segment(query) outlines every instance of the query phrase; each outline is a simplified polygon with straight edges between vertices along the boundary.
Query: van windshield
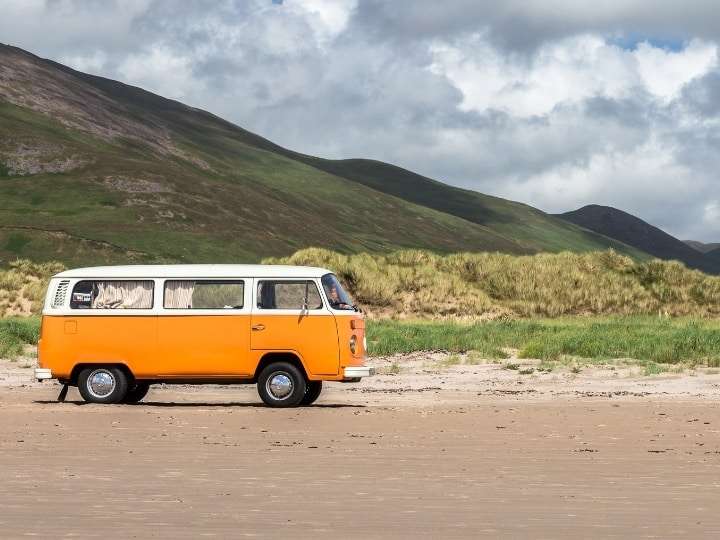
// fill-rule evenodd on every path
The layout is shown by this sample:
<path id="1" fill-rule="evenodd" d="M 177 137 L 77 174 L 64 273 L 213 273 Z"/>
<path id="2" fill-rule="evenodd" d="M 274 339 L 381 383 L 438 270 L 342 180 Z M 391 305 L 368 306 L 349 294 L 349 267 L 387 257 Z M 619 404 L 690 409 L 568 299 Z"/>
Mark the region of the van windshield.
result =
<path id="1" fill-rule="evenodd" d="M 344 289 L 337 278 L 334 274 L 327 274 L 320 279 L 327 297 L 330 304 L 333 309 L 344 310 L 356 310 L 351 297 Z"/>

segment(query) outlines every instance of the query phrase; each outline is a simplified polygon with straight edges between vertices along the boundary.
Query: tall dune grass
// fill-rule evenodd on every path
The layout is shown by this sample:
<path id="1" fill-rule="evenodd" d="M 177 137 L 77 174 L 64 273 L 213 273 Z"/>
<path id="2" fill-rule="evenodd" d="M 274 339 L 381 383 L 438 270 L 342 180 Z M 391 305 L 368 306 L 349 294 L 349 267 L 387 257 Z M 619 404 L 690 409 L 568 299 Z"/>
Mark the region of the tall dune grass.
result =
<path id="1" fill-rule="evenodd" d="M 26 260 L 17 260 L 9 264 L 8 268 L 4 270 L 0 269 L 0 317 L 17 316 L 26 316 L 32 314 L 36 314 L 40 312 L 49 280 L 52 275 L 63 270 L 63 265 L 57 262 L 41 263 L 36 263 Z"/>
<path id="2" fill-rule="evenodd" d="M 416 250 L 399 251 L 385 255 L 356 254 L 346 255 L 318 248 L 308 248 L 285 258 L 265 259 L 267 263 L 321 266 L 335 271 L 360 304 L 374 317 L 473 318 L 557 317 L 567 315 L 657 315 L 710 317 L 720 315 L 720 278 L 689 269 L 679 262 L 655 260 L 639 262 L 610 250 L 602 252 L 545 254 L 518 256 L 495 253 L 465 253 L 442 255 Z"/>

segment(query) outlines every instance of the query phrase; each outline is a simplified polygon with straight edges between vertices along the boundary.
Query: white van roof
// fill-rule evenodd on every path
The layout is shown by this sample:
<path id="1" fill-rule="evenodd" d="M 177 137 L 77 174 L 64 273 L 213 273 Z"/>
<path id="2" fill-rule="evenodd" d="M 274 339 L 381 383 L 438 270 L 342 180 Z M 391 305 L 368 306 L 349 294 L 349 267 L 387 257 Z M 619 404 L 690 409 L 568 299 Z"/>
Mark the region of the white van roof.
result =
<path id="1" fill-rule="evenodd" d="M 233 278 L 237 277 L 282 278 L 315 278 L 332 272 L 324 268 L 285 265 L 252 265 L 230 264 L 188 264 L 184 265 L 136 265 L 91 267 L 68 270 L 57 274 L 53 278 L 83 278 L 92 279 L 125 278 Z"/>

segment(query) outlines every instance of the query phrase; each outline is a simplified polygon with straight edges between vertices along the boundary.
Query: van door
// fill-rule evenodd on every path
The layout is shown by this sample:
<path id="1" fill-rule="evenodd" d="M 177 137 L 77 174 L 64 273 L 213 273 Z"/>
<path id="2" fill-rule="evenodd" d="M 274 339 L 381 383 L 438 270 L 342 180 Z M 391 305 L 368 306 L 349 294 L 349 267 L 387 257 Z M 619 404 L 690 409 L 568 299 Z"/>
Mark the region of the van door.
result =
<path id="1" fill-rule="evenodd" d="M 323 303 L 315 279 L 255 279 L 255 300 L 253 307 L 251 329 L 251 348 L 256 351 L 296 352 L 300 357 L 310 375 L 337 375 L 339 370 L 339 353 L 337 331 L 335 317 Z"/>
<path id="2" fill-rule="evenodd" d="M 158 318 L 158 357 L 162 376 L 202 378 L 239 377 L 251 375 L 249 361 L 251 279 L 179 279 L 165 281 L 162 312 Z"/>

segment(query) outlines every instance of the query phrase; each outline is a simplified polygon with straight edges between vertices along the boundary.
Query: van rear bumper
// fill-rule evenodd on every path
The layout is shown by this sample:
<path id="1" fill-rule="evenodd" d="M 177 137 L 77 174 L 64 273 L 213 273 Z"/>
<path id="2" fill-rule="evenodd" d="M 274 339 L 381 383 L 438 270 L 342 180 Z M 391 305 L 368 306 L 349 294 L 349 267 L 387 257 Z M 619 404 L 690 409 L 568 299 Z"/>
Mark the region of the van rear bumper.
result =
<path id="1" fill-rule="evenodd" d="M 50 369 L 44 368 L 36 368 L 35 371 L 35 377 L 38 381 L 42 381 L 48 379 L 52 379 L 52 373 Z"/>
<path id="2" fill-rule="evenodd" d="M 373 376 L 375 373 L 375 369 L 371 367 L 361 366 L 354 366 L 350 367 L 344 367 L 344 379 L 359 379 L 363 377 Z"/>

